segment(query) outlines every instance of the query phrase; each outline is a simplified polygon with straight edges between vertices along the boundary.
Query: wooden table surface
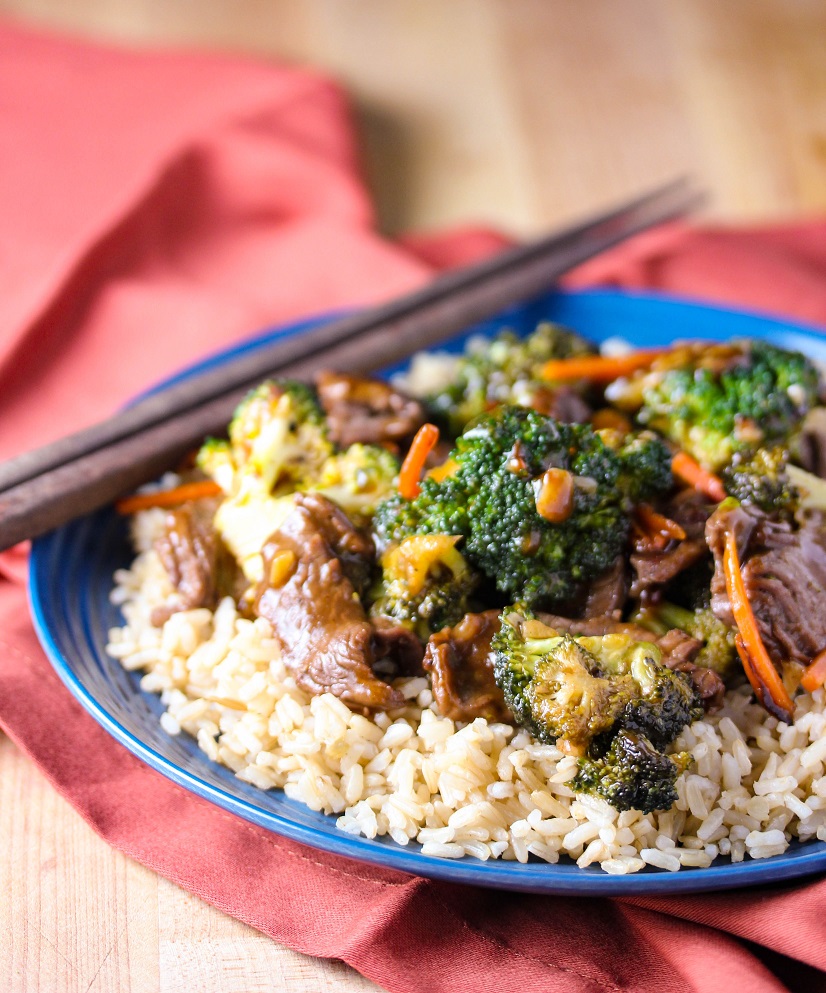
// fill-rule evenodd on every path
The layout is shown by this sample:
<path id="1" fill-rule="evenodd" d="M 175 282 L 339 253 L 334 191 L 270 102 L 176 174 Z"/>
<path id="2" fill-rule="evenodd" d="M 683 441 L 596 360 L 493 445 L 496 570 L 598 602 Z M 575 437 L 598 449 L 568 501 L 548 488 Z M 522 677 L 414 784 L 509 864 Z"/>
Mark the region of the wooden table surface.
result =
<path id="1" fill-rule="evenodd" d="M 729 221 L 779 219 L 822 212 L 826 205 L 826 7 L 822 1 L 622 0 L 332 0 L 0 0 L 0 14 L 84 36 L 143 45 L 187 45 L 287 58 L 325 69 L 347 84 L 355 102 L 368 174 L 385 233 L 483 221 L 522 236 L 545 229 L 687 171 L 712 193 L 707 215 Z M 366 991 L 379 989 L 347 966 L 298 955 L 166 882 L 103 843 L 6 738 L 0 739 L 0 934 L 0 986 L 3 990 L 92 991 Z"/>

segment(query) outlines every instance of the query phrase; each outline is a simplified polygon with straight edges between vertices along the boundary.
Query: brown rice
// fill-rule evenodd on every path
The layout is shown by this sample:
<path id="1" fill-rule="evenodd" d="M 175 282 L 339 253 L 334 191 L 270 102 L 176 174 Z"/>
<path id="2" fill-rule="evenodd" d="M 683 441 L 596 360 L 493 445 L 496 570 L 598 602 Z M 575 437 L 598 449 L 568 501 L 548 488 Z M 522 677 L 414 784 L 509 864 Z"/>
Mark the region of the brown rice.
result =
<path id="1" fill-rule="evenodd" d="M 670 811 L 645 815 L 636 811 L 618 812 L 600 798 L 573 794 L 569 784 L 576 771 L 576 760 L 508 726 L 479 719 L 463 726 L 436 713 L 426 678 L 397 680 L 407 702 L 405 708 L 366 719 L 329 694 L 311 698 L 299 689 L 281 662 L 278 645 L 266 620 L 241 618 L 228 598 L 213 612 L 203 608 L 175 614 L 159 629 L 150 624 L 151 610 L 173 595 L 166 573 L 150 545 L 161 517 L 149 510 L 136 519 L 136 541 L 141 551 L 131 569 L 117 572 L 113 600 L 122 606 L 126 624 L 111 631 L 108 652 L 128 669 L 142 671 L 141 689 L 159 694 L 166 708 L 160 722 L 169 734 L 190 733 L 210 760 L 229 766 L 238 778 L 263 789 L 277 788 L 311 808 L 336 816 L 339 829 L 370 838 L 387 834 L 401 846 L 417 840 L 425 854 L 446 858 L 501 858 L 526 862 L 531 855 L 553 863 L 563 855 L 613 874 L 633 873 L 648 865 L 669 871 L 710 865 L 717 856 L 764 858 L 783 853 L 793 838 L 826 840 L 826 711 L 823 690 L 798 697 L 794 726 L 781 725 L 753 702 L 748 687 L 730 692 L 723 710 L 688 727 L 672 747 L 691 751 L 694 761 L 677 782 L 679 798 Z"/>

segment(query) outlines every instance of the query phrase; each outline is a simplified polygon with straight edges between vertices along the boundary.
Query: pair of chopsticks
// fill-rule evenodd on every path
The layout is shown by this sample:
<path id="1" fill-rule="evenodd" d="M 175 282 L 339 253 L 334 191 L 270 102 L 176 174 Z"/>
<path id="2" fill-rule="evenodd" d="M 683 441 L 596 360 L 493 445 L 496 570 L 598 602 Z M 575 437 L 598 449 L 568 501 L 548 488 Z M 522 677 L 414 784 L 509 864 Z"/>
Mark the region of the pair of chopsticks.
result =
<path id="1" fill-rule="evenodd" d="M 527 300 L 549 289 L 563 273 L 637 232 L 685 214 L 700 202 L 699 193 L 683 178 L 572 227 L 440 277 L 422 289 L 373 308 L 271 342 L 148 396 L 108 420 L 0 464 L 0 549 L 37 536 L 78 516 L 98 508 L 171 468 L 207 435 L 223 431 L 239 401 L 252 386 L 269 376 L 308 378 L 323 367 L 343 372 L 371 372 L 397 362 L 416 351 L 433 345 L 513 304 Z"/>

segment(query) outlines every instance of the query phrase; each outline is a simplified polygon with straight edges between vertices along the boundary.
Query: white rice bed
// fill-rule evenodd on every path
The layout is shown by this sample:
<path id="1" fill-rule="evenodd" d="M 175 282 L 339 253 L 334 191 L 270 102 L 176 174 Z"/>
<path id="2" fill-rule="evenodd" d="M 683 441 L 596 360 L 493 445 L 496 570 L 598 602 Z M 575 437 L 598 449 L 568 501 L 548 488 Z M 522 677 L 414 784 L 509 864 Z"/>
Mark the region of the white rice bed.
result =
<path id="1" fill-rule="evenodd" d="M 166 709 L 160 720 L 168 734 L 190 733 L 210 760 L 229 766 L 238 778 L 263 789 L 277 788 L 313 809 L 336 816 L 340 830 L 370 838 L 387 834 L 401 846 L 417 840 L 427 856 L 527 861 L 532 855 L 552 864 L 567 855 L 582 867 L 597 863 L 612 875 L 637 872 L 647 864 L 666 870 L 709 866 L 719 854 L 737 861 L 774 856 L 786 850 L 792 838 L 826 840 L 826 717 L 823 691 L 798 698 L 795 725 L 785 726 L 752 703 L 748 688 L 729 693 L 724 710 L 687 728 L 673 749 L 691 751 L 695 762 L 677 781 L 678 799 L 670 811 L 644 815 L 636 811 L 618 812 L 602 799 L 574 794 L 569 785 L 577 770 L 576 760 L 507 725 L 477 719 L 463 726 L 436 713 L 426 678 L 396 680 L 408 703 L 405 708 L 366 719 L 329 694 L 311 697 L 298 688 L 280 660 L 279 648 L 267 621 L 239 618 L 231 599 L 224 600 L 214 613 L 203 608 L 175 614 L 159 629 L 150 624 L 151 609 L 171 596 L 167 577 L 154 551 L 142 552 L 130 570 L 117 572 L 113 599 L 122 605 L 127 624 L 111 631 L 108 652 L 130 670 L 143 670 L 142 689 L 160 694 Z"/>

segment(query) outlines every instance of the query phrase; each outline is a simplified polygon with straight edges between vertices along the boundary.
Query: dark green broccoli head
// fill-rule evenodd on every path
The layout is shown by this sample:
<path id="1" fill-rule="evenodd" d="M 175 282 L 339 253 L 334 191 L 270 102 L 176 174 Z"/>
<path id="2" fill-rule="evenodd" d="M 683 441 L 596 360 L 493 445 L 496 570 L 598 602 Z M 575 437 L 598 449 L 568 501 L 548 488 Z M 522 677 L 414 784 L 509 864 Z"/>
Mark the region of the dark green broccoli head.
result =
<path id="1" fill-rule="evenodd" d="M 442 628 L 455 625 L 470 609 L 469 599 L 477 585 L 478 577 L 468 566 L 464 558 L 456 548 L 457 538 L 445 535 L 429 534 L 409 537 L 388 549 L 381 557 L 382 577 L 372 593 L 371 617 L 388 617 L 417 633 L 423 641 Z"/>
<path id="2" fill-rule="evenodd" d="M 464 355 L 460 358 L 451 385 L 425 398 L 435 417 L 445 423 L 452 436 L 456 436 L 474 419 L 499 404 L 530 404 L 530 398 L 537 389 L 548 389 L 538 372 L 547 360 L 594 352 L 593 345 L 571 332 L 555 324 L 544 322 L 529 336 L 521 338 L 509 330 L 501 331 L 493 341 L 476 339 L 470 342 Z"/>
<path id="3" fill-rule="evenodd" d="M 592 739 L 610 730 L 627 704 L 636 696 L 636 687 L 628 675 L 603 674 L 596 658 L 572 637 L 561 635 L 526 613 L 514 610 L 503 614 L 500 631 L 493 640 L 495 678 L 516 721 L 540 741 L 551 744 L 561 738 L 577 749 L 585 749 Z"/>
<path id="4" fill-rule="evenodd" d="M 546 744 L 561 739 L 580 752 L 610 738 L 619 727 L 644 734 L 660 748 L 673 741 L 687 724 L 699 718 L 703 712 L 689 678 L 662 665 L 660 651 L 653 644 L 637 641 L 622 633 L 599 636 L 564 637 L 523 610 L 515 608 L 503 614 L 501 628 L 492 643 L 495 677 L 518 724 Z"/>
<path id="5" fill-rule="evenodd" d="M 638 434 L 628 436 L 615 451 L 621 462 L 620 473 L 617 482 L 618 487 L 629 499 L 632 503 L 648 502 L 669 490 L 673 482 L 671 466 L 671 453 L 663 441 L 651 432 L 645 431 Z"/>
<path id="6" fill-rule="evenodd" d="M 644 649 L 639 648 L 634 652 L 627 651 L 622 658 L 622 666 L 634 680 L 638 688 L 639 695 L 626 706 L 617 722 L 622 728 L 644 735 L 656 748 L 663 748 L 674 740 L 681 733 L 685 726 L 702 717 L 703 708 L 689 676 L 660 664 L 661 654 L 650 650 L 655 647 L 646 645 Z"/>
<path id="7" fill-rule="evenodd" d="M 632 730 L 621 729 L 613 738 L 607 751 L 601 757 L 587 757 L 580 759 L 580 767 L 577 775 L 570 785 L 575 792 L 595 794 L 606 800 L 618 810 L 638 809 L 645 813 L 669 809 L 677 798 L 675 783 L 680 773 L 685 770 L 690 760 L 688 752 L 669 756 L 657 750 L 645 736 Z"/>
<path id="8" fill-rule="evenodd" d="M 758 446 L 785 442 L 818 398 L 819 376 L 814 364 L 800 353 L 783 350 L 764 341 L 754 340 L 722 345 L 683 346 L 656 361 L 651 369 L 624 380 L 618 380 L 607 389 L 606 396 L 621 407 L 637 411 L 638 421 L 662 434 L 690 454 L 706 468 L 716 472 L 730 462 L 735 452 L 752 450 Z"/>
<path id="9" fill-rule="evenodd" d="M 761 448 L 752 453 L 736 451 L 730 464 L 722 471 L 722 477 L 727 493 L 742 503 L 755 505 L 767 513 L 793 514 L 799 503 L 800 493 L 791 480 L 787 471 L 789 454 L 781 445 L 770 448 Z"/>
<path id="10" fill-rule="evenodd" d="M 613 450 L 587 425 L 562 424 L 531 409 L 509 405 L 478 418 L 458 440 L 451 458 L 454 470 L 440 481 L 425 478 L 419 495 L 413 502 L 394 497 L 378 509 L 373 527 L 380 548 L 415 532 L 461 535 L 466 540 L 462 550 L 470 564 L 487 575 L 506 596 L 537 606 L 564 602 L 611 565 L 624 546 L 628 530 L 630 503 L 618 481 L 633 474 L 633 464 Z M 670 474 L 661 474 L 662 481 L 670 483 Z"/>

